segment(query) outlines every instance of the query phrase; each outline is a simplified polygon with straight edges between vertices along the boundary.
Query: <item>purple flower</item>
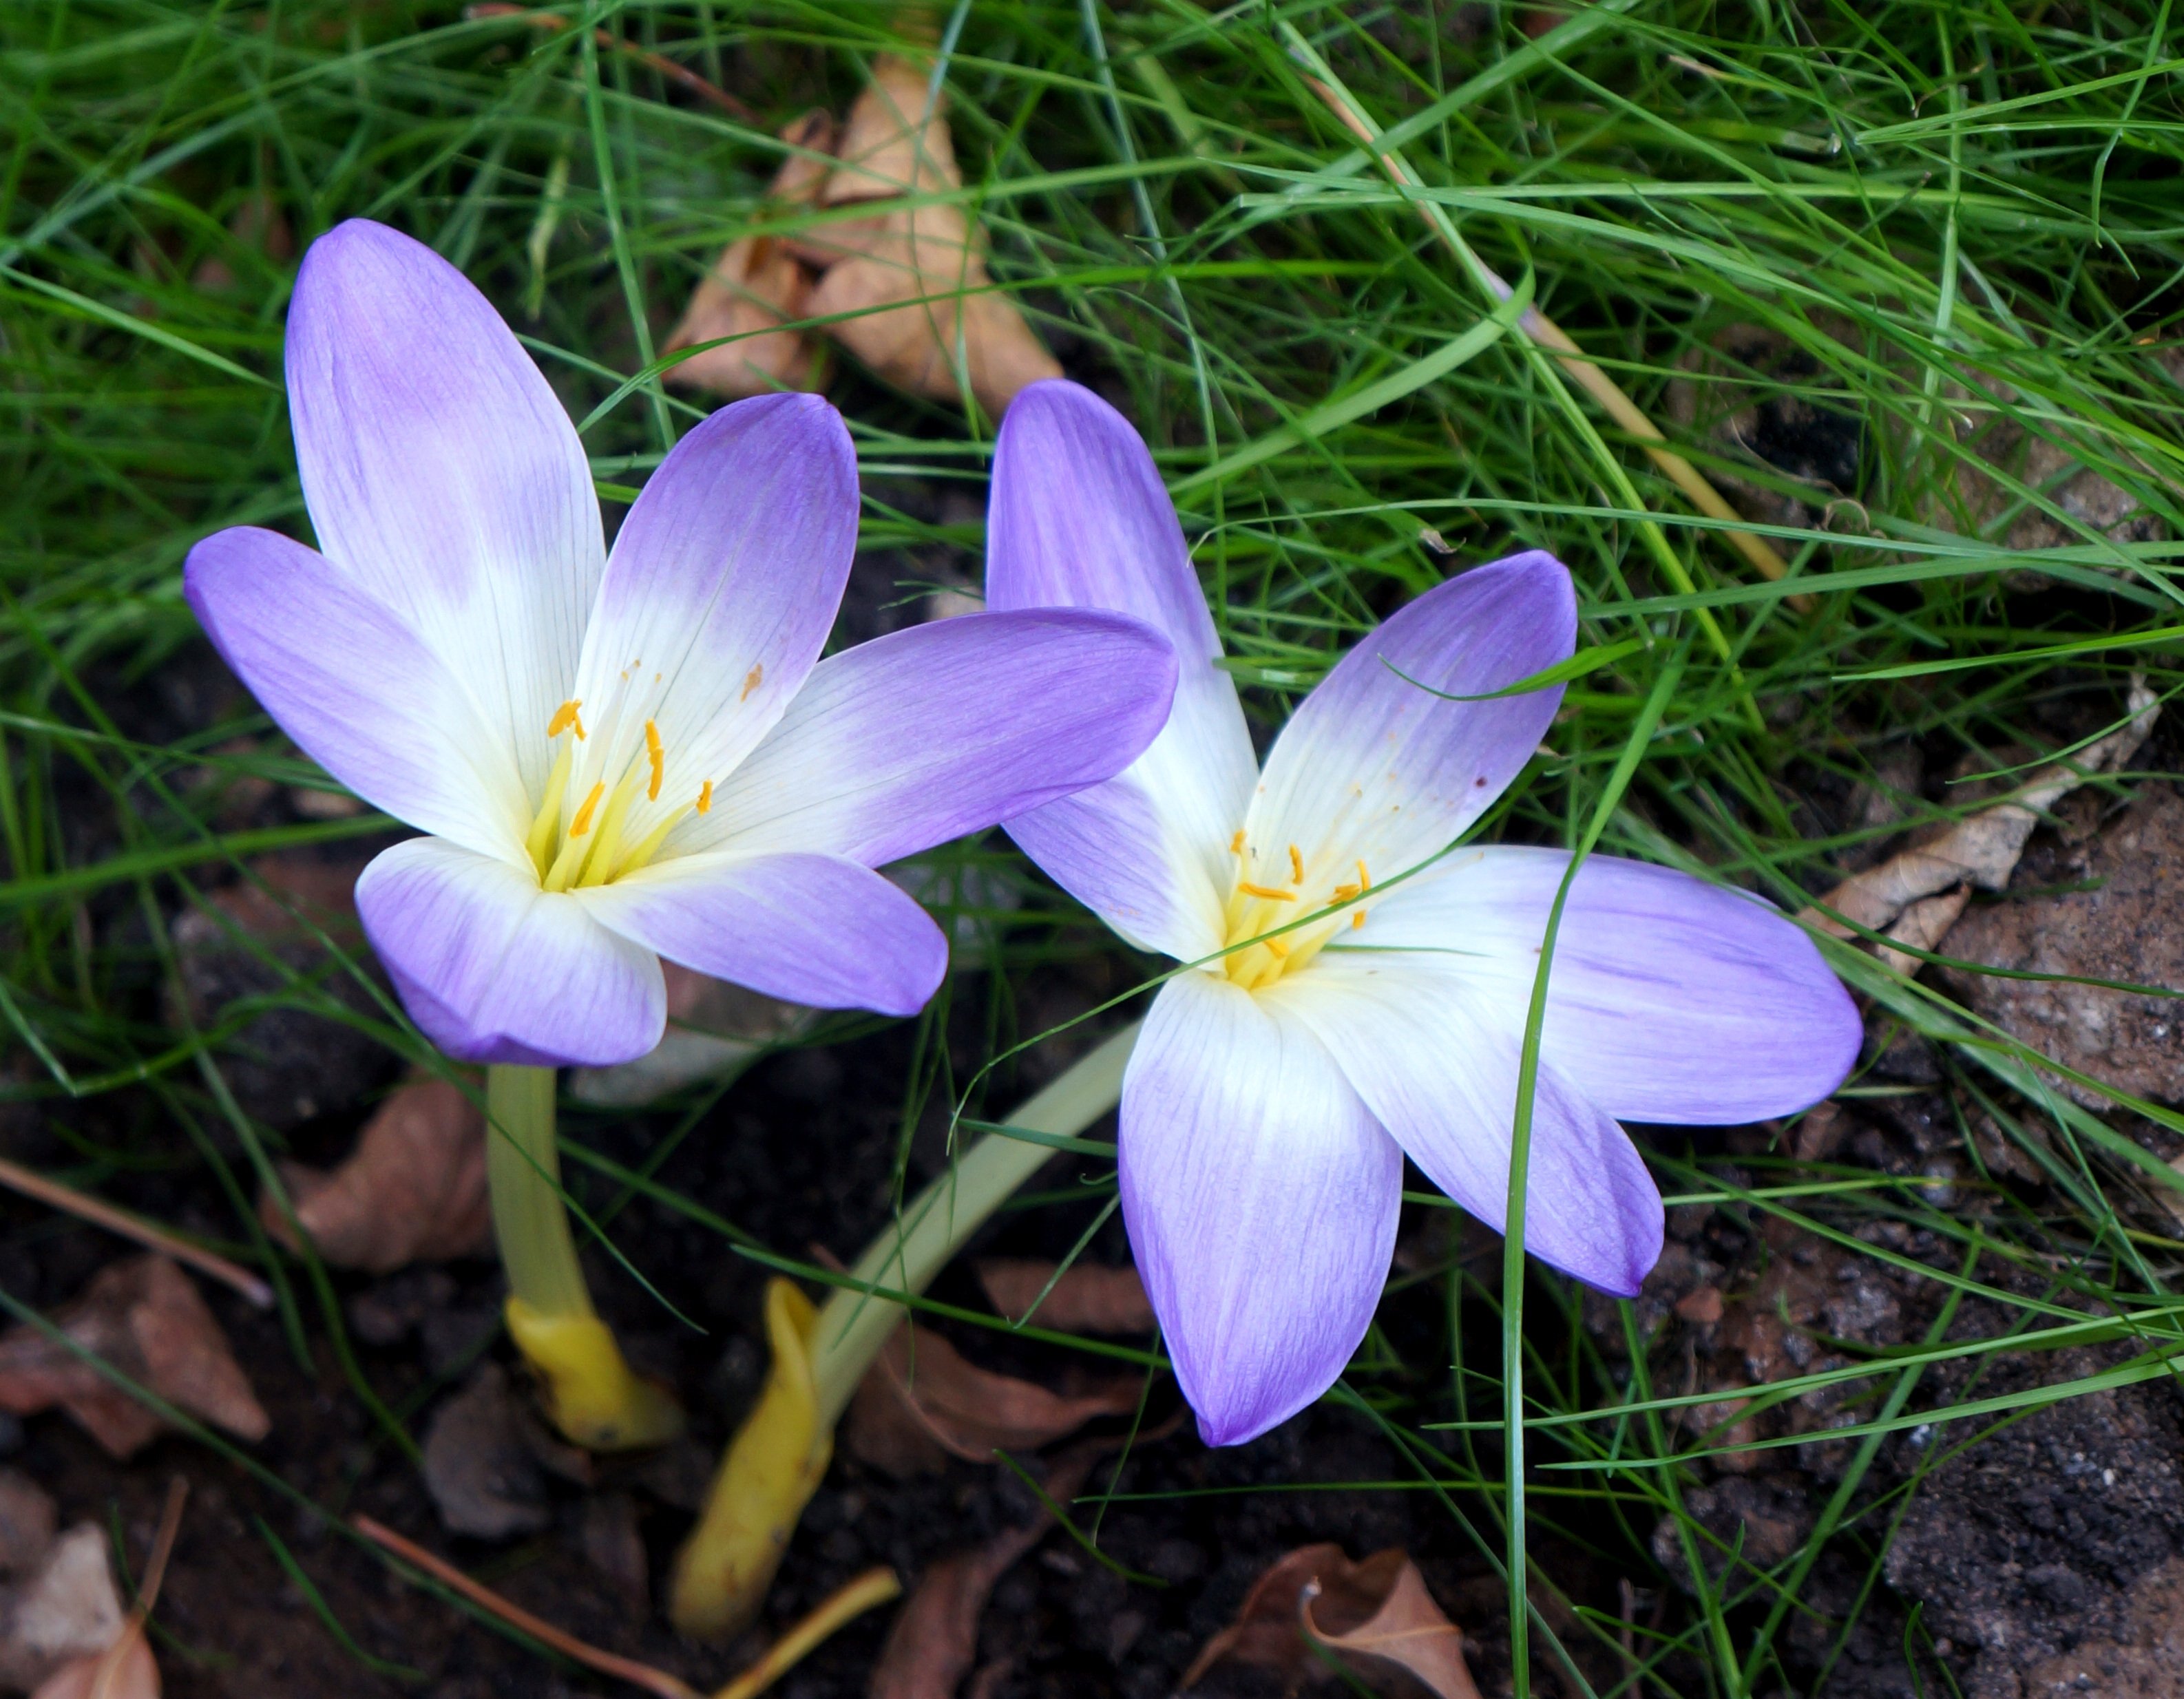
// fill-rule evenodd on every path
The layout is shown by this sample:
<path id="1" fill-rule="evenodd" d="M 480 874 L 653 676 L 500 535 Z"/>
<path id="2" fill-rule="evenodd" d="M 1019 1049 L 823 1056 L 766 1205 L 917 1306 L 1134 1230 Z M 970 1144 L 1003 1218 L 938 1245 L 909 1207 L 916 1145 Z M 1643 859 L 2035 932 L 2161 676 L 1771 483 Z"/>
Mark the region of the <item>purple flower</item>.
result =
<path id="1" fill-rule="evenodd" d="M 357 886 L 362 922 L 417 1024 L 450 1056 L 476 1062 L 613 1064 L 648 1052 L 664 1030 L 662 957 L 800 1003 L 908 1014 L 925 1002 L 945 970 L 946 942 L 928 916 L 872 867 L 1062 796 L 1117 772 L 1159 730 L 1173 690 L 1173 661 L 1157 632 L 1110 613 L 994 611 L 927 625 L 819 660 L 852 561 L 860 508 L 854 451 L 838 415 L 816 396 L 772 395 L 722 409 L 686 435 L 651 476 L 607 553 L 589 468 L 574 427 L 541 374 L 480 292 L 429 249 L 383 226 L 357 220 L 318 241 L 304 260 L 289 319 L 286 368 L 302 482 L 320 551 L 255 526 L 228 529 L 198 543 L 186 563 L 186 595 L 223 656 L 294 742 L 363 799 L 426 833 L 376 858 Z"/>
<path id="2" fill-rule="evenodd" d="M 1559 688 L 1487 702 L 1443 700 L 1502 688 L 1572 655 L 1576 609 L 1567 569 L 1538 551 L 1481 565 L 1418 598 L 1358 644 L 1299 707 L 1260 767 L 1172 507 L 1143 443 L 1113 409 L 1075 385 L 1046 381 L 1025 389 L 1006 415 L 998 446 L 989 532 L 989 605 L 1101 607 L 1132 613 L 1168 635 L 1182 664 L 1171 721 L 1122 776 L 1008 823 L 1025 850 L 1133 944 L 1190 963 L 1161 989 L 1129 1063 L 1121 1104 L 1120 1190 L 1132 1243 L 1181 1382 L 1209 1444 L 1251 1440 L 1317 1398 L 1343 1369 L 1370 1322 L 1391 1260 L 1405 1156 L 1473 1215 L 1498 1230 L 1504 1218 L 1522 1036 L 1547 913 L 1568 859 L 1554 850 L 1474 846 L 1442 854 L 1518 775 L 1555 715 Z M 1574 879 L 1552 967 L 1528 1168 L 1525 1243 L 1541 1259 L 1608 1293 L 1634 1295 L 1663 1245 L 1663 1203 L 1619 1120 L 1730 1124 L 1804 1108 L 1841 1082 L 1860 1040 L 1855 1009 L 1803 932 L 1763 901 L 1643 863 L 1594 856 Z"/>

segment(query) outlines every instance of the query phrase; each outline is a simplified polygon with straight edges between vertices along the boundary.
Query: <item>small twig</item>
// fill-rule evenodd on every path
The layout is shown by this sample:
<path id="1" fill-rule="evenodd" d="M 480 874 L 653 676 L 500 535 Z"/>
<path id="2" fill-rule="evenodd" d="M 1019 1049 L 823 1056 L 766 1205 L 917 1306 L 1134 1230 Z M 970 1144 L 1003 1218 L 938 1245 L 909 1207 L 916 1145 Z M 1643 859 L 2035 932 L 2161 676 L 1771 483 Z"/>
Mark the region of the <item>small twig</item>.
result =
<path id="1" fill-rule="evenodd" d="M 437 1580 L 481 1608 L 513 1625 L 556 1652 L 587 1667 L 644 1688 L 664 1699 L 703 1699 L 697 1691 L 669 1673 L 588 1645 L 525 1610 L 471 1578 L 459 1569 L 365 1514 L 358 1513 L 350 1519 L 357 1531 Z"/>
<path id="2" fill-rule="evenodd" d="M 179 1238 L 170 1229 L 7 1160 L 0 1158 L 0 1184 L 160 1252 L 231 1287 L 259 1309 L 270 1309 L 275 1300 L 266 1282 L 237 1264 Z"/>
<path id="3" fill-rule="evenodd" d="M 367 1515 L 358 1513 L 350 1519 L 357 1531 L 484 1610 L 574 1661 L 668 1699 L 705 1699 L 702 1694 L 668 1672 L 591 1646 L 537 1617 Z M 900 1595 L 901 1584 L 893 1570 L 883 1567 L 866 1572 L 837 1591 L 794 1626 L 751 1667 L 715 1695 L 713 1699 L 755 1699 L 816 1646 L 854 1618 Z"/>
<path id="4" fill-rule="evenodd" d="M 744 122 L 756 123 L 755 111 L 737 97 L 664 55 L 638 47 L 603 29 L 595 29 L 593 36 L 600 47 L 626 54 Z M 569 19 L 559 14 L 538 10 L 505 0 L 482 0 L 465 8 L 466 19 L 520 19 L 543 30 L 560 31 L 570 28 Z"/>
<path id="5" fill-rule="evenodd" d="M 882 1566 L 865 1572 L 836 1591 L 794 1625 L 754 1664 L 714 1695 L 714 1699 L 754 1699 L 828 1637 L 856 1616 L 901 1596 L 900 1579 L 891 1568 Z"/>
<path id="6" fill-rule="evenodd" d="M 1706 515 L 1729 526 L 1724 537 L 1769 581 L 1787 577 L 1790 566 L 1766 540 L 1742 528 L 1746 521 L 1691 462 L 1666 446 L 1665 436 L 1602 368 L 1585 357 L 1578 344 L 1535 306 L 1528 306 L 1517 322 L 1535 343 L 1553 354 L 1566 372 L 1629 434 L 1637 439 L 1654 464 Z M 1378 149 L 1376 132 L 1331 86 L 1308 74 L 1303 79 L 1352 136 L 1356 136 L 1399 186 L 1423 188 L 1423 182 L 1395 153 Z M 1505 302 L 1513 292 L 1504 280 L 1481 264 L 1480 270 L 1490 288 Z M 1786 599 L 1797 612 L 1810 613 L 1816 604 L 1810 596 L 1799 594 Z M 1443 235 L 1429 216 L 1429 227 Z"/>
<path id="7" fill-rule="evenodd" d="M 154 1607 L 179 1529 L 189 1489 L 187 1480 L 180 1475 L 171 1479 L 161 1520 L 132 1613 L 132 1619 L 140 1626 Z"/>

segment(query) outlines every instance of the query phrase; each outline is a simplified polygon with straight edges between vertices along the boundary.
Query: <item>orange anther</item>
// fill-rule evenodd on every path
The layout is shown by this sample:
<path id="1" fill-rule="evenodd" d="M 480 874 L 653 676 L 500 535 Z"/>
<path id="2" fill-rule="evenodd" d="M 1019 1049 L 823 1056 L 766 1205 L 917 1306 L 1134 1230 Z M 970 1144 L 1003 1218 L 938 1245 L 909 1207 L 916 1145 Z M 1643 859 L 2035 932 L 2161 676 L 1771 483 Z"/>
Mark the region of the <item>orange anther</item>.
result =
<path id="1" fill-rule="evenodd" d="M 1360 888 L 1363 891 L 1369 891 L 1372 887 L 1369 873 L 1362 858 L 1356 863 L 1360 877 Z"/>
<path id="2" fill-rule="evenodd" d="M 1287 850 L 1291 868 L 1292 883 L 1301 884 L 1304 877 L 1302 860 L 1297 845 L 1290 844 Z"/>
<path id="3" fill-rule="evenodd" d="M 569 835 L 573 838 L 583 836 L 589 829 L 594 811 L 604 792 L 604 782 L 597 782 L 593 786 L 572 821 Z"/>
<path id="4" fill-rule="evenodd" d="M 1353 912 L 1351 922 L 1351 929 L 1361 929 L 1366 920 L 1366 911 L 1361 909 Z"/>
<path id="5" fill-rule="evenodd" d="M 747 675 L 742 688 L 739 700 L 745 700 L 760 684 L 763 678 L 764 670 L 762 662 L 755 665 Z"/>
<path id="6" fill-rule="evenodd" d="M 1244 853 L 1246 842 L 1246 834 L 1244 829 L 1240 828 L 1234 836 L 1229 847 L 1231 853 L 1240 855 Z"/>
<path id="7" fill-rule="evenodd" d="M 695 805 L 696 811 L 702 815 L 710 812 L 713 792 L 713 782 L 709 778 L 704 782 L 699 795 Z"/>
<path id="8" fill-rule="evenodd" d="M 573 727 L 580 741 L 587 737 L 580 716 L 581 699 L 571 699 L 560 705 L 550 719 L 546 735 L 550 738 L 557 737 L 563 732 Z"/>
<path id="9" fill-rule="evenodd" d="M 1270 937 L 1262 940 L 1268 949 L 1278 957 L 1286 958 L 1290 953 L 1289 947 L 1279 938 Z"/>
<path id="10" fill-rule="evenodd" d="M 1245 881 L 1239 881 L 1238 889 L 1245 894 L 1266 900 L 1289 902 L 1295 900 L 1294 894 L 1280 889 L 1266 887 Z"/>

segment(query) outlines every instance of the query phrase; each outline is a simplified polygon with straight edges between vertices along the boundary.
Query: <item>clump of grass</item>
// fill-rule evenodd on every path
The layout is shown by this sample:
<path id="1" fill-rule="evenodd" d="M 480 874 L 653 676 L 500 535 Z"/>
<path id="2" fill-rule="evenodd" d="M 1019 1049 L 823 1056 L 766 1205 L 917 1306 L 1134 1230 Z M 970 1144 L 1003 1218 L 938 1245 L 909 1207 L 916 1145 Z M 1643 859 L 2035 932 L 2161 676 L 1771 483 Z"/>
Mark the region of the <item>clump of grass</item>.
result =
<path id="1" fill-rule="evenodd" d="M 2055 747 L 2117 716 L 2127 671 L 2170 693 L 2184 504 L 2176 172 L 2184 139 L 2164 6 L 1902 0 L 1808 13 L 1614 1 L 1558 13 L 1466 4 L 1131 8 L 1006 0 L 944 19 L 957 148 L 1001 279 L 1067 363 L 1138 420 L 1177 491 L 1239 675 L 1269 726 L 1362 628 L 1457 564 L 1543 546 L 1577 572 L 1587 643 L 1632 647 L 1579 683 L 1536 768 L 1490 830 L 1532 841 L 1574 841 L 1633 738 L 1648 731 L 1602 847 L 1706 867 L 1796 906 L 1872 835 L 1834 805 L 1906 742 L 1941 755 Z M 256 855 L 371 828 L 370 819 L 225 827 L 236 794 L 314 779 L 245 706 L 211 717 L 178 568 L 193 539 L 228 523 L 304 526 L 281 396 L 281 321 L 297 250 L 343 216 L 385 218 L 438 247 L 508 309 L 584 427 L 603 488 L 628 490 L 701 409 L 661 382 L 654 348 L 710 255 L 757 215 L 788 117 L 854 93 L 864 64 L 918 23 L 887 8 L 668 0 L 601 11 L 604 29 L 728 91 L 753 123 L 588 33 L 411 3 L 199 7 L 168 0 L 87 0 L 0 14 L 10 152 L 0 187 L 0 1014 L 22 1049 L 6 1097 L 98 1111 L 70 1122 L 85 1184 L 148 1165 L 211 1163 L 279 1291 L 298 1358 L 342 1325 L 323 1274 L 274 1256 L 246 1203 L 270 1158 L 220 1072 L 249 1008 L 208 1031 L 176 1024 L 165 917 Z M 1501 1296 L 1442 1270 L 1439 1343 L 1407 1358 L 1377 1333 L 1354 1384 L 1360 1407 L 1497 1559 L 1512 1458 L 1585 1466 L 1535 1473 L 1534 1528 L 1623 1528 L 1635 1553 L 1657 1516 L 1701 1542 L 1672 1398 L 1596 1354 L 1564 1290 L 1532 1284 L 1524 1447 L 1496 1446 Z M 2176 1242 L 2143 1232 L 2099 1122 L 2039 1091 L 2022 1048 L 1847 959 L 1864 990 L 1930 1035 L 2058 1165 L 2046 1202 L 1965 1219 L 1919 1191 L 1841 1176 L 1790 1198 L 1682 1150 L 1662 1159 L 1669 1186 L 1765 1222 L 1910 1223 L 1967 1253 L 1962 1277 L 2040 1352 L 2061 1348 L 2053 1309 L 2118 1317 L 2148 1351 L 2173 1349 Z M 1659 421 L 1759 403 L 1814 409 L 1856 464 L 1847 487 L 1821 489 L 1702 428 L 1675 444 L 1703 470 L 1788 499 L 1766 531 L 1791 577 L 1762 580 L 1621 432 L 1509 331 L 1451 368 L 1435 357 L 1487 312 L 1418 211 L 1424 201 Z M 989 421 L 900 397 L 850 371 L 838 385 L 869 479 L 868 551 L 975 547 L 938 493 L 981 494 Z M 1731 1695 L 1797 1684 L 1770 1586 L 1794 1585 L 1800 1558 L 1740 1594 L 1708 1583 L 1642 1647 L 1624 1689 L 1693 1678 Z M 1022 1039 L 1006 990 L 1024 972 L 1106 946 L 995 842 L 961 854 L 1032 895 L 1013 926 L 988 913 L 991 1052 Z M 1931 1418 L 1916 1377 L 1958 1349 L 1941 1334 L 1859 1379 L 1874 1432 Z M 1391 185 L 1307 81 L 1301 42 L 1398 142 L 1420 186 Z M 367 1016 L 288 970 L 280 1001 L 349 1022 L 421 1058 L 390 1005 Z M 1850 1493 L 1829 1525 L 1877 1575 L 1892 1510 Z M 1980 1276 L 1974 1251 L 2066 1271 L 2039 1302 Z M 2083 471 L 2113 485 L 2134 524 L 2089 520 L 2062 485 Z M 2014 460 L 1967 471 L 1998 443 L 2049 445 L 2043 479 Z M 935 1050 L 907 1100 L 956 1085 Z M 1613 1641 L 1618 1624 L 1581 1612 L 1574 1635 Z M 1676 666 L 1655 726 L 1640 711 Z"/>

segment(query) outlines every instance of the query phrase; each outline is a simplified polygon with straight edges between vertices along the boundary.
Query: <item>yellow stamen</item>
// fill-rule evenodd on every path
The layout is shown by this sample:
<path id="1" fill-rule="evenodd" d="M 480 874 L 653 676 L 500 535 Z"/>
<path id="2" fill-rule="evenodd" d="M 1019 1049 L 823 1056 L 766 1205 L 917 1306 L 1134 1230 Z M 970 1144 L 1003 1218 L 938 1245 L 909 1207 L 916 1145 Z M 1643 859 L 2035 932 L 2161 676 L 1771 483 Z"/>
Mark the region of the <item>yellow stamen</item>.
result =
<path id="1" fill-rule="evenodd" d="M 1372 883 L 1366 866 L 1361 858 L 1356 864 L 1360 877 L 1360 891 L 1369 891 L 1372 888 Z"/>
<path id="2" fill-rule="evenodd" d="M 1361 928 L 1365 922 L 1367 916 L 1364 910 L 1360 909 L 1353 912 L 1351 924 L 1353 930 Z"/>
<path id="3" fill-rule="evenodd" d="M 644 728 L 650 774 L 647 794 L 648 800 L 656 801 L 659 797 L 664 774 L 664 752 L 655 721 L 647 719 Z"/>
<path id="4" fill-rule="evenodd" d="M 1246 841 L 1246 834 L 1245 830 L 1240 828 L 1235 833 L 1229 846 L 1231 853 L 1241 855 L 1244 852 Z"/>
<path id="5" fill-rule="evenodd" d="M 1346 901 L 1362 894 L 1362 888 L 1355 883 L 1345 883 L 1335 886 L 1332 894 L 1335 901 Z"/>
<path id="6" fill-rule="evenodd" d="M 632 772 L 616 787 L 609 799 L 588 857 L 577 872 L 573 883 L 579 886 L 602 884 L 610 881 L 617 871 L 617 857 L 627 819 L 635 795 L 636 775 Z"/>
<path id="7" fill-rule="evenodd" d="M 604 781 L 596 782 L 578 811 L 569 829 L 569 836 L 572 838 L 581 838 L 589 830 L 594 811 L 605 791 Z"/>
<path id="8" fill-rule="evenodd" d="M 1265 947 L 1279 957 L 1286 958 L 1290 953 L 1289 946 L 1279 938 L 1269 937 L 1262 940 Z"/>
<path id="9" fill-rule="evenodd" d="M 764 671 L 762 662 L 755 665 L 747 675 L 743 685 L 739 700 L 746 700 L 762 682 Z"/>
<path id="10" fill-rule="evenodd" d="M 588 736 L 580 717 L 581 699 L 571 699 L 563 703 L 555 711 L 549 721 L 546 734 L 549 739 L 559 737 L 563 732 L 573 727 L 579 740 L 584 740 Z"/>
<path id="11" fill-rule="evenodd" d="M 551 771 L 543 800 L 526 836 L 526 850 L 542 877 L 548 870 L 571 765 L 574 744 L 564 745 Z"/>
<path id="12" fill-rule="evenodd" d="M 1240 881 L 1237 887 L 1239 891 L 1248 895 L 1270 900 L 1292 902 L 1295 900 L 1295 894 L 1283 890 L 1262 886 L 1246 881 Z"/>
<path id="13" fill-rule="evenodd" d="M 1301 885 L 1304 877 L 1302 861 L 1298 847 L 1291 844 L 1287 849 L 1292 872 L 1292 883 Z"/>

